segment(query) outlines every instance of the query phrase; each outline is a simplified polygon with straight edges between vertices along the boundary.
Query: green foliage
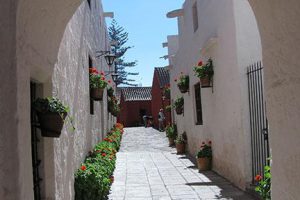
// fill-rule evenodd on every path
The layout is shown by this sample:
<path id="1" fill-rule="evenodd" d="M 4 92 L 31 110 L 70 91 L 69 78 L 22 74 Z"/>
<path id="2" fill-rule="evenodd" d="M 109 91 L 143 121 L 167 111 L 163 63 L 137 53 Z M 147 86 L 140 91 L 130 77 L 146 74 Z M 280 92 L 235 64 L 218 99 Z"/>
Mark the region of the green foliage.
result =
<path id="1" fill-rule="evenodd" d="M 189 86 L 189 76 L 187 75 L 181 74 L 179 78 L 178 83 L 177 82 L 178 87 L 188 88 Z"/>
<path id="2" fill-rule="evenodd" d="M 184 104 L 184 98 L 182 97 L 180 97 L 176 99 L 174 103 L 174 107 L 177 108 L 182 108 Z"/>
<path id="3" fill-rule="evenodd" d="M 214 73 L 213 68 L 213 63 L 211 57 L 204 66 L 203 64 L 202 66 L 202 62 L 199 62 L 201 63 L 197 65 L 199 66 L 195 66 L 193 70 L 194 70 L 196 76 L 200 78 L 203 78 L 208 76 L 210 78 L 212 77 Z"/>
<path id="4" fill-rule="evenodd" d="M 200 150 L 197 154 L 196 157 L 199 158 L 212 158 L 212 150 L 211 143 L 210 141 L 207 145 L 205 142 L 203 142 Z"/>
<path id="5" fill-rule="evenodd" d="M 176 139 L 175 142 L 177 144 L 184 144 L 185 142 L 184 137 L 183 139 L 183 134 L 179 134 Z"/>
<path id="6" fill-rule="evenodd" d="M 121 108 L 120 110 L 120 104 L 118 104 L 118 102 L 115 96 L 114 95 L 108 99 L 108 111 L 111 112 L 112 115 L 117 116 L 120 112 Z"/>
<path id="7" fill-rule="evenodd" d="M 90 76 L 90 88 L 100 88 L 104 89 L 108 84 L 103 75 L 94 73 L 90 73 L 89 78 Z"/>
<path id="8" fill-rule="evenodd" d="M 113 97 L 114 95 L 114 89 L 112 87 L 108 87 L 107 92 L 107 93 L 109 97 Z"/>
<path id="9" fill-rule="evenodd" d="M 59 113 L 61 114 L 70 112 L 69 111 L 69 107 L 65 106 L 62 102 L 62 101 L 55 97 L 48 97 L 46 98 L 40 98 L 36 99 L 33 103 L 33 108 L 37 111 L 43 113 L 48 112 Z"/>
<path id="10" fill-rule="evenodd" d="M 271 167 L 269 166 L 265 166 L 264 171 L 264 176 L 257 175 L 255 179 L 258 183 L 257 188 L 256 186 L 255 191 L 259 193 L 261 197 L 265 200 L 270 200 L 271 198 Z"/>
<path id="11" fill-rule="evenodd" d="M 120 146 L 121 138 L 123 130 L 116 128 L 114 128 L 107 136 L 104 140 L 95 146 L 79 169 L 75 172 L 75 185 L 74 183 L 75 191 L 75 200 L 97 200 L 106 199 L 110 189 L 113 179 L 112 175 L 115 167 L 116 154 Z"/>
<path id="12" fill-rule="evenodd" d="M 167 105 L 165 108 L 166 112 L 171 112 L 172 105 L 171 107 L 171 105 Z"/>
<path id="13" fill-rule="evenodd" d="M 136 81 L 127 77 L 131 75 L 132 75 L 134 76 L 140 74 L 138 73 L 127 72 L 126 69 L 128 67 L 132 67 L 136 66 L 137 62 L 137 61 L 130 62 L 126 62 L 125 60 L 125 56 L 124 56 L 129 49 L 134 48 L 131 46 L 123 46 L 127 43 L 128 39 L 128 33 L 124 31 L 123 27 L 119 26 L 115 20 L 113 20 L 108 30 L 109 30 L 109 38 L 112 44 L 112 52 L 114 52 L 116 56 L 115 66 L 116 70 L 116 71 L 119 75 L 115 83 L 117 86 L 121 84 L 132 86 L 137 86 L 137 84 L 130 83 Z"/>
<path id="14" fill-rule="evenodd" d="M 171 124 L 173 125 L 169 124 L 166 126 L 166 134 L 168 138 L 170 138 L 175 139 L 177 136 L 177 128 L 176 124 Z"/>

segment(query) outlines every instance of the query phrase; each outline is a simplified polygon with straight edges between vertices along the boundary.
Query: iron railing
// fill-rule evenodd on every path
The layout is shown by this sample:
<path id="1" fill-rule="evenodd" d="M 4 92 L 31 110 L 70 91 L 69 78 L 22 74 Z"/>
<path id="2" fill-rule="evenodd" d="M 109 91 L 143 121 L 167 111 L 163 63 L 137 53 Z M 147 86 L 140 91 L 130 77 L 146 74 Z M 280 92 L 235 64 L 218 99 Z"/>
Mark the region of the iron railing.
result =
<path id="1" fill-rule="evenodd" d="M 268 130 L 268 122 L 266 114 L 266 106 L 264 94 L 263 73 L 263 66 L 261 62 L 257 62 L 247 68 L 248 84 L 249 99 L 250 119 L 251 136 L 252 156 L 252 180 L 254 184 L 254 179 L 256 175 L 263 175 L 264 166 L 268 164 L 268 158 L 270 155 L 269 149 Z"/>

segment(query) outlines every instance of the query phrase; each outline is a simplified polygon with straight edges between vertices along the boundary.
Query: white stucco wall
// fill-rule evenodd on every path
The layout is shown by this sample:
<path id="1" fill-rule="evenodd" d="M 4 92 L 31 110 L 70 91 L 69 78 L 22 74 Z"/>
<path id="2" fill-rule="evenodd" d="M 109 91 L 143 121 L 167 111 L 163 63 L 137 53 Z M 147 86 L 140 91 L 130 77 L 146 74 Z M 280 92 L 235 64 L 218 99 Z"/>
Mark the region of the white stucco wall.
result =
<path id="1" fill-rule="evenodd" d="M 89 72 L 88 59 L 89 55 L 93 60 L 93 66 L 99 70 L 108 71 L 104 56 L 100 59 L 96 59 L 95 52 L 101 50 L 109 50 L 108 38 L 106 30 L 106 25 L 104 21 L 102 6 L 99 1 L 91 1 L 91 9 L 86 2 L 83 2 L 73 16 L 67 26 L 59 49 L 58 60 L 55 66 L 52 78 L 52 95 L 56 95 L 70 106 L 71 114 L 74 118 L 76 130 L 73 134 L 66 126 L 60 138 L 53 141 L 54 159 L 54 170 L 55 196 L 51 197 L 57 200 L 65 200 L 74 198 L 74 173 L 87 154 L 93 147 L 96 143 L 100 141 L 106 133 L 112 127 L 112 122 L 109 122 L 109 114 L 107 110 L 107 101 L 106 92 L 102 102 L 94 102 L 94 115 L 90 115 L 89 79 L 88 72 Z M 109 75 L 107 78 L 111 79 Z"/>
<path id="2" fill-rule="evenodd" d="M 172 100 L 179 96 L 184 96 L 184 115 L 175 115 L 178 127 L 179 133 L 186 131 L 188 138 L 188 151 L 193 156 L 199 149 L 202 141 L 212 140 L 213 144 L 213 169 L 233 182 L 240 188 L 245 189 L 247 183 L 251 181 L 251 158 L 249 120 L 246 67 L 250 64 L 261 59 L 261 48 L 259 34 L 254 16 L 250 6 L 246 0 L 239 1 L 235 0 L 229 1 L 207 0 L 201 1 L 197 1 L 199 26 L 198 30 L 194 34 L 192 15 L 192 7 L 195 0 L 186 0 L 184 4 L 184 16 L 178 18 L 179 26 L 179 49 L 175 58 L 175 65 L 171 72 L 172 94 Z M 215 72 L 213 80 L 213 88 L 205 88 L 201 89 L 202 106 L 203 114 L 203 125 L 195 125 L 196 119 L 194 95 L 194 85 L 200 80 L 194 75 L 193 68 L 200 59 L 205 61 L 210 57 L 213 59 Z M 173 80 L 179 76 L 181 72 L 190 76 L 190 92 L 185 94 L 181 94 Z"/>
<path id="3" fill-rule="evenodd" d="M 257 19 L 262 40 L 263 54 L 263 59 L 265 70 L 265 83 L 267 107 L 267 112 L 269 123 L 269 128 L 270 142 L 272 154 L 272 199 L 277 200 L 295 200 L 299 199 L 300 193 L 299 187 L 300 175 L 299 171 L 300 165 L 300 137 L 299 135 L 300 125 L 299 121 L 300 117 L 300 105 L 299 101 L 300 97 L 300 68 L 299 64 L 300 50 L 300 23 L 299 19 L 300 11 L 300 2 L 297 0 L 284 1 L 278 0 L 269 0 L 265 1 L 255 0 L 249 0 L 255 13 Z"/>
<path id="4" fill-rule="evenodd" d="M 1 171 L 0 176 L 0 199 L 10 200 L 21 199 L 33 199 L 33 186 L 30 119 L 30 81 L 35 81 L 42 87 L 38 92 L 38 96 L 57 96 L 71 108 L 71 114 L 74 118 L 76 130 L 73 134 L 66 125 L 58 139 L 48 138 L 41 138 L 39 145 L 39 156 L 41 160 L 40 175 L 43 179 L 41 183 L 41 190 L 43 199 L 62 199 L 69 200 L 74 198 L 74 173 L 89 151 L 104 135 L 111 127 L 116 120 L 107 111 L 106 92 L 103 102 L 95 102 L 95 115 L 90 115 L 90 107 L 88 77 L 88 55 L 95 59 L 95 50 L 105 50 L 109 48 L 101 1 L 91 1 L 91 11 L 86 1 L 75 0 L 69 1 L 54 1 L 13 0 L 6 7 L 2 2 L 0 6 L 1 15 L 1 41 L 4 45 L 0 53 L 8 59 L 2 61 L 7 64 L 0 73 L 4 87 L 0 88 L 2 94 L 6 95 L 6 99 L 1 98 L 0 113 L 6 117 L 1 122 L 1 136 L 0 147 L 1 151 L 0 164 Z M 106 70 L 107 65 L 103 59 L 94 61 L 94 66 L 101 70 Z"/>

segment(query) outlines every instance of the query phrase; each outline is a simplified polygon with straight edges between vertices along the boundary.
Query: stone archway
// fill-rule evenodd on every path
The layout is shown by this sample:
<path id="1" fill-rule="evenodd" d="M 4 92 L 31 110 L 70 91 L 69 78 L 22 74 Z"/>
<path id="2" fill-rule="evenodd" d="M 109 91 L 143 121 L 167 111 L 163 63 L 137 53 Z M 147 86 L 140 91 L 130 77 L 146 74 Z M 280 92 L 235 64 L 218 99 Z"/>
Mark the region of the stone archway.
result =
<path id="1" fill-rule="evenodd" d="M 299 195 L 298 184 L 300 177 L 298 170 L 300 161 L 300 152 L 299 145 L 300 139 L 299 132 L 300 126 L 299 122 L 300 116 L 300 94 L 299 90 L 300 86 L 300 68 L 299 64 L 300 50 L 299 44 L 300 42 L 300 23 L 299 19 L 300 11 L 300 2 L 296 0 L 285 1 L 277 0 L 268 0 L 264 1 L 258 0 L 248 0 L 252 7 L 256 17 L 261 37 L 263 54 L 263 60 L 265 68 L 265 85 L 270 129 L 270 140 L 272 155 L 272 199 L 297 199 Z"/>

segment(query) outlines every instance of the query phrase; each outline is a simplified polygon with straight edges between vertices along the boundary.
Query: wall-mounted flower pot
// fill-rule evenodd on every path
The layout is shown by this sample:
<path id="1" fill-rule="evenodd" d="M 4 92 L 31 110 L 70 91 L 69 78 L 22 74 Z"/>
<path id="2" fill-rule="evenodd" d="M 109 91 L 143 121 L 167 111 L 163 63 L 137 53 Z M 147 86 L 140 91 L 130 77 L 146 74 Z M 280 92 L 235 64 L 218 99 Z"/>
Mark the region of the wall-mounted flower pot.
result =
<path id="1" fill-rule="evenodd" d="M 205 158 L 197 158 L 197 163 L 199 171 L 204 171 L 211 170 L 211 158 L 203 157 Z"/>
<path id="2" fill-rule="evenodd" d="M 166 99 L 170 99 L 170 92 L 165 92 L 164 95 Z"/>
<path id="3" fill-rule="evenodd" d="M 175 141 L 174 138 L 168 138 L 169 142 L 169 146 L 174 146 L 175 145 Z"/>
<path id="4" fill-rule="evenodd" d="M 202 88 L 212 87 L 211 86 L 211 78 L 207 76 L 200 78 L 200 83 Z"/>
<path id="5" fill-rule="evenodd" d="M 177 107 L 175 110 L 177 115 L 179 115 L 183 114 L 183 107 Z"/>
<path id="6" fill-rule="evenodd" d="M 176 146 L 177 154 L 184 154 L 185 152 L 185 143 L 176 143 Z"/>
<path id="7" fill-rule="evenodd" d="M 91 88 L 90 91 L 90 95 L 93 100 L 98 101 L 102 101 L 103 97 L 103 95 L 104 89 L 102 88 Z"/>
<path id="8" fill-rule="evenodd" d="M 188 86 L 184 85 L 178 85 L 178 87 L 181 93 L 185 93 L 188 92 L 189 88 Z"/>
<path id="9" fill-rule="evenodd" d="M 64 122 L 65 117 L 66 119 L 67 113 L 64 113 L 60 115 L 59 113 L 45 112 L 47 113 L 37 113 L 38 118 L 40 125 L 42 136 L 47 137 L 60 137 L 62 128 L 63 128 Z"/>

